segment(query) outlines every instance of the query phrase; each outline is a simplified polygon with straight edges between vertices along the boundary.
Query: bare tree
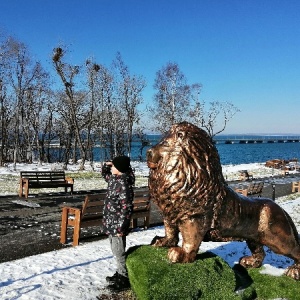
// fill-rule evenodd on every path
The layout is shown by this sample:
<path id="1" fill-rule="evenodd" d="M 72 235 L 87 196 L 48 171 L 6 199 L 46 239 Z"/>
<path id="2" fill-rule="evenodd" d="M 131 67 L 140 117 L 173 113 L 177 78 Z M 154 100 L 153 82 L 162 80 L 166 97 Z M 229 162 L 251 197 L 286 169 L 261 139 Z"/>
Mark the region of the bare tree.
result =
<path id="1" fill-rule="evenodd" d="M 79 118 L 80 110 L 78 105 L 82 99 L 76 99 L 74 88 L 75 88 L 75 77 L 79 74 L 80 70 L 80 66 L 73 66 L 67 63 L 62 60 L 66 52 L 61 48 L 59 47 L 54 49 L 54 52 L 52 57 L 52 61 L 56 71 L 60 78 L 63 84 L 67 102 L 70 110 L 70 115 L 72 123 L 75 136 L 75 140 L 74 151 L 76 151 L 76 147 L 79 147 L 81 161 L 80 162 L 80 170 L 84 170 L 84 167 L 86 159 L 87 150 L 83 140 L 83 136 L 81 134 L 81 130 Z"/>
<path id="2" fill-rule="evenodd" d="M 126 143 L 127 153 L 130 157 L 131 152 L 131 148 L 133 136 L 133 128 L 134 124 L 139 122 L 139 113 L 137 109 L 138 105 L 142 103 L 143 99 L 142 96 L 142 92 L 146 85 L 145 80 L 140 76 L 131 76 L 127 67 L 122 59 L 121 54 L 117 52 L 117 56 L 114 62 L 117 69 L 118 74 L 120 75 L 120 79 L 116 83 L 118 87 L 118 96 L 120 99 L 120 106 L 123 107 L 126 113 L 125 117 L 126 121 L 125 127 L 126 129 Z M 116 78 L 118 79 L 118 75 Z"/>
<path id="3" fill-rule="evenodd" d="M 1 130 L 1 137 L 0 160 L 0 165 L 3 166 L 6 160 L 12 159 L 10 155 L 11 146 L 10 142 L 12 137 L 8 134 L 11 130 L 11 125 L 12 117 L 14 109 L 12 98 L 12 96 L 10 92 L 11 88 L 9 84 L 8 76 L 9 72 L 8 73 L 9 68 L 10 58 L 11 55 L 9 49 L 8 43 L 6 38 L 1 35 L 0 54 L 0 112 L 1 124 L 0 122 Z"/>
<path id="4" fill-rule="evenodd" d="M 44 142 L 45 136 L 49 122 L 49 118 L 52 119 L 52 112 L 50 109 L 51 105 L 49 102 L 50 100 L 49 93 L 44 85 L 38 86 L 38 85 L 31 89 L 28 89 L 26 94 L 27 100 L 26 108 L 25 112 L 28 117 L 29 121 L 27 127 L 30 131 L 30 135 L 28 132 L 27 135 L 31 137 L 33 147 L 36 151 L 36 158 L 41 165 L 44 160 Z"/>
<path id="5" fill-rule="evenodd" d="M 83 128 L 85 128 L 85 133 L 87 142 L 87 146 L 89 157 L 90 162 L 91 160 L 91 165 L 93 168 L 93 154 L 94 140 L 92 137 L 92 133 L 95 133 L 96 115 L 97 117 L 99 106 L 98 97 L 100 96 L 99 89 L 99 73 L 101 66 L 91 60 L 87 60 L 86 63 L 87 79 L 88 89 L 88 93 L 86 106 L 87 106 L 86 114 L 84 120 Z"/>
<path id="6" fill-rule="evenodd" d="M 61 148 L 61 160 L 64 164 L 64 168 L 67 168 L 67 164 L 72 160 L 75 164 L 80 157 L 81 158 L 80 167 L 83 171 L 84 167 L 87 150 L 85 142 L 85 131 L 83 125 L 84 121 L 84 117 L 86 113 L 84 108 L 85 104 L 85 97 L 86 93 L 82 92 L 74 91 L 72 95 L 72 103 L 70 102 L 68 97 L 65 92 L 60 92 L 56 93 L 57 100 L 57 104 L 54 110 L 55 111 L 54 118 L 55 130 L 59 140 Z M 76 135 L 76 131 L 74 121 L 74 116 L 72 112 L 71 105 L 75 112 L 76 122 L 76 126 L 78 126 L 78 130 L 79 134 L 80 142 L 84 148 L 84 152 L 79 151 L 79 158 L 77 154 L 78 146 L 78 139 Z"/>
<path id="7" fill-rule="evenodd" d="M 145 126 L 140 124 L 136 127 L 134 131 L 134 135 L 140 143 L 139 156 L 139 160 L 142 161 L 143 161 L 143 152 L 144 148 L 151 145 L 151 144 L 147 135 L 145 132 Z"/>
<path id="8" fill-rule="evenodd" d="M 215 101 L 210 103 L 208 110 L 205 109 L 205 102 L 200 100 L 200 93 L 203 86 L 199 83 L 195 83 L 191 85 L 187 84 L 184 74 L 180 70 L 178 64 L 174 63 L 169 63 L 156 73 L 156 77 L 154 87 L 157 91 L 154 97 L 154 105 L 147 110 L 151 113 L 151 118 L 155 121 L 156 125 L 154 129 L 162 133 L 166 132 L 170 127 L 173 124 L 184 120 L 192 122 L 206 130 L 211 137 L 213 137 L 225 130 L 226 127 L 231 118 L 239 111 L 232 103 Z"/>
<path id="9" fill-rule="evenodd" d="M 9 130 L 12 117 L 12 107 L 10 101 L 8 100 L 8 96 L 6 92 L 6 87 L 4 83 L 0 77 L 0 121 L 1 131 L 0 157 L 0 166 L 3 166 L 6 161 L 8 160 L 9 146 Z"/>
<path id="10" fill-rule="evenodd" d="M 57 156 L 58 161 L 63 162 L 65 170 L 69 162 L 72 157 L 72 145 L 74 142 L 74 136 L 73 123 L 71 118 L 70 111 L 68 108 L 68 101 L 66 101 L 66 95 L 61 92 L 56 93 L 57 100 L 57 104 L 54 109 L 53 120 L 53 124 L 55 135 L 58 140 L 59 146 L 56 151 L 58 151 Z"/>
<path id="11" fill-rule="evenodd" d="M 113 152 L 113 132 L 111 129 L 112 121 L 110 118 L 110 114 L 109 112 L 112 106 L 111 102 L 113 98 L 114 84 L 114 79 L 112 74 L 109 69 L 102 65 L 98 65 L 99 69 L 97 73 L 97 77 L 95 83 L 97 86 L 97 99 L 98 97 L 97 105 L 97 109 L 95 123 L 95 132 L 98 136 L 99 140 L 100 152 L 100 160 L 104 161 L 112 157 L 106 154 L 104 150 L 108 147 L 110 150 L 110 152 Z"/>
<path id="12" fill-rule="evenodd" d="M 50 143 L 57 138 L 54 128 L 55 124 L 55 109 L 57 102 L 51 90 L 46 96 L 46 100 L 43 106 L 41 114 L 39 120 L 40 124 L 39 125 L 40 129 L 39 134 L 39 160 L 47 162 L 52 162 L 52 154 L 51 147 L 54 146 Z"/>
<path id="13" fill-rule="evenodd" d="M 13 159 L 14 167 L 15 169 L 17 160 L 20 158 L 31 162 L 32 160 L 33 141 L 31 124 L 31 120 L 34 116 L 30 107 L 28 95 L 28 91 L 37 89 L 41 89 L 42 86 L 45 86 L 48 75 L 43 69 L 40 63 L 32 60 L 29 52 L 26 46 L 13 38 L 9 37 L 4 44 L 5 66 L 6 66 L 5 75 L 8 90 L 10 94 L 10 98 L 14 107 L 13 111 L 14 111 L 12 122 L 13 122 L 13 129 L 10 133 L 13 137 L 13 149 L 14 155 Z"/>
<path id="14" fill-rule="evenodd" d="M 186 79 L 184 75 L 181 71 L 177 63 L 172 63 L 170 62 L 157 72 L 155 80 L 154 87 L 157 91 L 154 97 L 154 105 L 149 107 L 148 110 L 152 116 L 152 119 L 155 120 L 155 130 L 163 133 L 169 129 L 172 124 L 185 120 L 188 116 L 190 100 L 190 86 L 186 84 Z"/>
<path id="15" fill-rule="evenodd" d="M 194 106 L 190 113 L 191 119 L 194 123 L 201 127 L 205 129 L 212 138 L 218 134 L 224 131 L 227 125 L 230 120 L 239 110 L 239 109 L 229 102 L 222 102 L 216 101 L 210 102 L 208 110 L 205 109 L 205 102 L 196 101 Z"/>

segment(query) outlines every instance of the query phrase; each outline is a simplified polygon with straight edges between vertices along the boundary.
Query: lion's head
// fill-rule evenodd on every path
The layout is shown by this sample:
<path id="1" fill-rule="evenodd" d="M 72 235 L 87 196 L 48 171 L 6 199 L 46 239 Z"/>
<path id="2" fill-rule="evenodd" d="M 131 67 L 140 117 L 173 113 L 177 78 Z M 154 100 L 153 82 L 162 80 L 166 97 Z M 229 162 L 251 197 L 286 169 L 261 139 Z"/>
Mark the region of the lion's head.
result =
<path id="1" fill-rule="evenodd" d="M 147 155 L 147 164 L 150 169 L 149 186 L 151 194 L 153 199 L 163 211 L 164 216 L 169 218 L 173 222 L 183 218 L 188 217 L 194 214 L 200 214 L 215 210 L 218 204 L 225 194 L 225 181 L 222 174 L 222 170 L 218 152 L 212 140 L 205 131 L 187 122 L 184 122 L 173 125 L 167 135 L 155 146 L 148 150 Z"/>

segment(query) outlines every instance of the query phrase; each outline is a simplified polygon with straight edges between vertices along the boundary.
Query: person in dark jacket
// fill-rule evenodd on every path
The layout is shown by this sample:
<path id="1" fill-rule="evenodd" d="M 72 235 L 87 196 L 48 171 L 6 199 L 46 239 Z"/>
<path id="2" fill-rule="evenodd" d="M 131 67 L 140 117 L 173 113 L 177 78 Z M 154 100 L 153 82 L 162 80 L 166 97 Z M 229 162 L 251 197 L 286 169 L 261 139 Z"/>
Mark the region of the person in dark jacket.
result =
<path id="1" fill-rule="evenodd" d="M 112 276 L 105 277 L 109 283 L 108 288 L 114 292 L 118 292 L 129 288 L 130 286 L 125 260 L 126 237 L 129 232 L 131 217 L 133 209 L 133 199 L 134 195 L 133 188 L 135 181 L 135 177 L 132 169 L 130 165 L 130 158 L 126 156 L 118 156 L 111 162 L 106 162 L 102 169 L 102 175 L 108 184 L 107 193 L 105 200 L 103 214 L 103 231 L 108 235 L 112 251 L 117 263 L 117 272 Z"/>

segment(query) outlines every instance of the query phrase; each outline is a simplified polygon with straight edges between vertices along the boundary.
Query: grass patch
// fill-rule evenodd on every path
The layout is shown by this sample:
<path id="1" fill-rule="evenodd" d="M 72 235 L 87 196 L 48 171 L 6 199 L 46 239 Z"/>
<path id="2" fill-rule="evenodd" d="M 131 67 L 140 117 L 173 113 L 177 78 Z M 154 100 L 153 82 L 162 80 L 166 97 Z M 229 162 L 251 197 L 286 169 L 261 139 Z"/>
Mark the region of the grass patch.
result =
<path id="1" fill-rule="evenodd" d="M 293 279 L 284 275 L 282 276 L 273 276 L 265 274 L 260 274 L 263 267 L 256 269 L 249 269 L 248 271 L 253 281 L 253 286 L 256 291 L 258 298 L 256 299 L 288 299 L 292 300 L 296 299 L 300 299 L 300 282 Z"/>
<path id="2" fill-rule="evenodd" d="M 80 171 L 76 172 L 65 172 L 66 176 L 68 177 L 68 176 L 73 178 L 76 179 L 101 179 L 102 177 L 100 173 L 99 172 L 85 171 Z"/>
<path id="3" fill-rule="evenodd" d="M 126 263 L 133 292 L 139 300 L 180 300 L 211 299 L 215 300 L 240 299 L 274 299 L 278 298 L 291 299 L 298 299 L 299 295 L 300 283 L 292 279 L 285 276 L 277 277 L 260 273 L 260 269 L 251 269 L 245 272 L 247 276 L 242 276 L 231 268 L 223 259 L 210 252 L 198 254 L 195 262 L 188 264 L 171 264 L 167 259 L 167 248 L 157 248 L 147 245 L 145 246 L 140 246 L 129 249 Z M 235 292 L 236 288 L 243 285 L 243 289 L 239 293 Z"/>
<path id="4" fill-rule="evenodd" d="M 293 200 L 294 200 L 300 197 L 300 193 L 299 192 L 293 193 L 279 198 L 274 201 L 278 200 L 276 201 L 280 200 L 282 202 Z"/>
<path id="5" fill-rule="evenodd" d="M 163 248 L 155 248 L 151 246 L 141 246 L 130 251 L 126 261 L 132 288 L 138 299 L 146 300 L 150 300 L 201 299 L 241 299 L 238 295 L 234 293 L 236 282 L 234 273 L 227 263 L 219 257 L 209 252 L 199 254 L 195 262 L 190 264 L 170 264 L 167 259 L 167 249 Z"/>

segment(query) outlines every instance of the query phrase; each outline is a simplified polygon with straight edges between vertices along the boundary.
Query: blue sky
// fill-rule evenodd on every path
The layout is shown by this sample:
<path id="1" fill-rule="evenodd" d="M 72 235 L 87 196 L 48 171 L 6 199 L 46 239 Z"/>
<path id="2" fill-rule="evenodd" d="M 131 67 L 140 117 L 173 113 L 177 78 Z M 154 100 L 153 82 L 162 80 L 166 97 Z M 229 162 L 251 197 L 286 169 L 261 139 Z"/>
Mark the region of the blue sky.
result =
<path id="1" fill-rule="evenodd" d="M 143 75 L 148 85 L 144 93 L 144 103 L 152 102 L 155 73 L 168 62 L 177 62 L 190 84 L 199 82 L 203 85 L 201 99 L 207 101 L 229 101 L 242 110 L 230 122 L 225 133 L 300 133 L 300 1 L 236 0 L 118 0 L 0 0 L 0 29 L 27 44 L 31 52 L 49 70 L 51 66 L 49 62 L 53 48 L 63 43 L 70 46 L 72 52 L 69 58 L 71 63 L 80 64 L 87 58 L 93 56 L 97 62 L 109 66 L 119 50 L 132 74 Z"/>

